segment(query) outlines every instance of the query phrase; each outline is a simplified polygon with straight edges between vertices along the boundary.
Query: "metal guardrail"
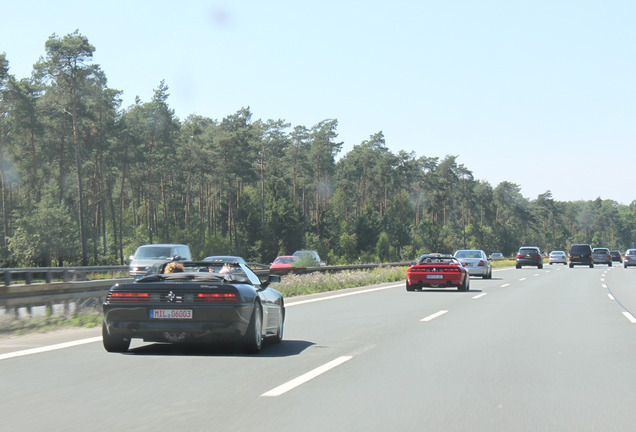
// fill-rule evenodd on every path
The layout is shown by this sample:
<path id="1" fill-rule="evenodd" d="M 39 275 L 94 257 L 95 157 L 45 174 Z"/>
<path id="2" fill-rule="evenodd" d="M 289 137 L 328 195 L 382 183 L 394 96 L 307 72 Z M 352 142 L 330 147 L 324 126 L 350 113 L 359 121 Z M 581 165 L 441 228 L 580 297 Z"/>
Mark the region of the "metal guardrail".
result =
<path id="1" fill-rule="evenodd" d="M 25 284 L 32 284 L 34 280 L 42 280 L 46 283 L 51 283 L 56 279 L 66 282 L 86 280 L 89 275 L 94 274 L 110 274 L 115 273 L 128 272 L 128 266 L 88 266 L 66 267 L 45 267 L 23 268 L 0 268 L 0 272 L 5 286 L 10 286 L 16 281 L 24 281 Z"/>

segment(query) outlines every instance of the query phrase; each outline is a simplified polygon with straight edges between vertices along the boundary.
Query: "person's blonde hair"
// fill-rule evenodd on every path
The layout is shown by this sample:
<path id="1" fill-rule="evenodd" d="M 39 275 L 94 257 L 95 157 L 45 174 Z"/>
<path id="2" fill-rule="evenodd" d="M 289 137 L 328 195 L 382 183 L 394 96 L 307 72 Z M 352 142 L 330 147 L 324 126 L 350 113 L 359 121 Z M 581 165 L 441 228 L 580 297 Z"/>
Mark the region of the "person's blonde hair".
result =
<path id="1" fill-rule="evenodd" d="M 166 265 L 166 266 L 164 270 L 164 273 L 170 273 L 183 272 L 186 270 L 185 269 L 184 265 L 180 262 L 171 262 Z"/>

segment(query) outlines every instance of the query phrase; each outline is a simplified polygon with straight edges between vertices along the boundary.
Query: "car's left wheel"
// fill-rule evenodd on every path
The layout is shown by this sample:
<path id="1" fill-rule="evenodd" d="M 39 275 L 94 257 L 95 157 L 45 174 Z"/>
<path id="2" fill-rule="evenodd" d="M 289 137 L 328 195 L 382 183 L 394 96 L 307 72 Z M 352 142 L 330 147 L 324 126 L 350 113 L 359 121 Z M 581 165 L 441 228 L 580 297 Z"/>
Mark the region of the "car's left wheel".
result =
<path id="1" fill-rule="evenodd" d="M 254 354 L 258 353 L 261 350 L 263 341 L 262 332 L 262 308 L 258 302 L 254 306 L 248 329 L 245 336 L 245 349 L 247 353 Z"/>
<path id="2" fill-rule="evenodd" d="M 410 284 L 407 281 L 406 283 L 406 291 L 409 291 L 410 292 L 415 290 L 415 286 Z"/>
<path id="3" fill-rule="evenodd" d="M 105 324 L 103 322 L 102 327 L 102 333 L 103 345 L 106 351 L 111 352 L 124 352 L 128 351 L 131 342 L 130 338 L 126 338 L 115 336 L 109 334 Z"/>

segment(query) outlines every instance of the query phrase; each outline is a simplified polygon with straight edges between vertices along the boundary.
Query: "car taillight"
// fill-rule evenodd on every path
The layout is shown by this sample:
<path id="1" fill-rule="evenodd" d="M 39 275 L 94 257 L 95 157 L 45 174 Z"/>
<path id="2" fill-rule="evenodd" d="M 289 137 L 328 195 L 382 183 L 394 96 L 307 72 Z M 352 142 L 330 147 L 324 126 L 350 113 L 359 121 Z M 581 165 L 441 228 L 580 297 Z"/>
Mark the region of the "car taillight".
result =
<path id="1" fill-rule="evenodd" d="M 485 265 L 484 261 L 480 261 L 478 265 L 479 266 L 485 266 Z"/>
<path id="2" fill-rule="evenodd" d="M 150 296 L 149 293 L 145 293 L 123 292 L 112 292 L 110 295 L 110 301 L 140 301 L 149 300 Z"/>
<path id="3" fill-rule="evenodd" d="M 195 296 L 197 300 L 207 302 L 233 302 L 236 298 L 236 294 L 232 293 L 199 293 Z"/>
<path id="4" fill-rule="evenodd" d="M 517 253 L 516 258 L 521 258 L 524 256 L 522 254 L 518 254 Z"/>

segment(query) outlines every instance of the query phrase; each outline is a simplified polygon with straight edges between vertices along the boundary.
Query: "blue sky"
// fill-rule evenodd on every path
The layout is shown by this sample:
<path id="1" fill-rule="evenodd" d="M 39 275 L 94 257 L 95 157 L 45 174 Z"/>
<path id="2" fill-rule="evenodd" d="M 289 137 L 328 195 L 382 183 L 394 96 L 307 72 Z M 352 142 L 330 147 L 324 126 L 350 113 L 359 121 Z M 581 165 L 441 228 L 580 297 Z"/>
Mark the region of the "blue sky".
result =
<path id="1" fill-rule="evenodd" d="M 627 205 L 636 199 L 636 184 L 632 179 L 636 166 L 636 3 L 632 0 L 582 0 L 296 1 L 72 1 L 0 1 L 0 52 L 6 53 L 13 76 L 28 77 L 50 34 L 65 35 L 78 29 L 96 49 L 93 60 L 106 72 L 110 87 L 123 91 L 123 108 L 132 104 L 136 96 L 148 102 L 162 79 L 169 87 L 169 103 L 181 120 L 194 113 L 219 120 L 249 105 L 255 119 L 284 119 L 292 124 L 310 127 L 325 119 L 337 118 L 344 153 L 381 130 L 391 151 L 403 150 L 427 157 L 454 155 L 479 179 L 488 181 L 493 187 L 505 180 L 520 185 L 522 194 L 531 200 L 548 190 L 560 201 L 611 199 Z"/>

